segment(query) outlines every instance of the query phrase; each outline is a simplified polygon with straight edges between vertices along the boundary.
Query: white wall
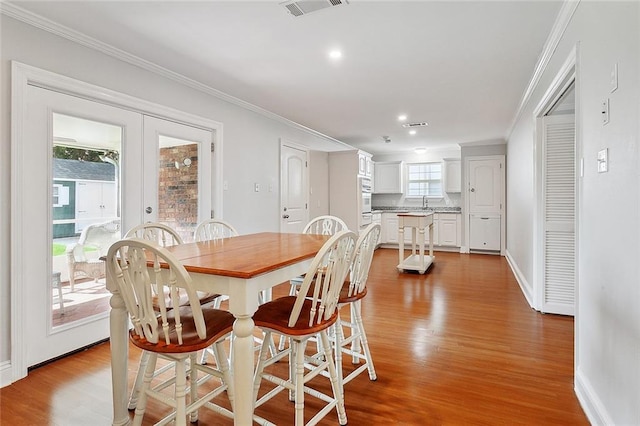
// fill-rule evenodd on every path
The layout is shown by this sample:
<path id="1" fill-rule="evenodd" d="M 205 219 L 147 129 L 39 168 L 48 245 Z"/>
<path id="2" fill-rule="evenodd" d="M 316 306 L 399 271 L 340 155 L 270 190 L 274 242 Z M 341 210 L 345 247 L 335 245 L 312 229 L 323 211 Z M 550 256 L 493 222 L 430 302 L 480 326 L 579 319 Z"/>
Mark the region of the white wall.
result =
<path id="1" fill-rule="evenodd" d="M 329 175 L 329 156 L 327 152 L 311 151 L 309 154 L 310 167 L 309 174 L 310 205 L 309 206 L 309 219 L 319 216 L 329 214 L 329 182 L 327 178 Z"/>
<path id="2" fill-rule="evenodd" d="M 605 2 L 581 1 L 535 91 L 508 140 L 507 181 L 508 254 L 530 286 L 533 281 L 534 141 L 533 111 L 574 46 L 578 43 L 576 102 L 578 156 L 584 158 L 584 176 L 578 180 L 578 245 L 579 258 L 575 347 L 576 391 L 592 424 L 640 425 L 640 219 L 639 128 L 640 116 L 640 2 Z M 596 173 L 596 153 L 603 148 L 609 148 L 609 173 Z M 610 99 L 610 123 L 603 126 L 600 120 L 600 102 L 606 98 Z M 616 62 L 619 70 L 619 88 L 611 94 L 609 83 L 610 73 Z"/>
<path id="3" fill-rule="evenodd" d="M 10 91 L 10 61 L 14 60 L 83 81 L 223 123 L 224 128 L 223 163 L 223 179 L 228 182 L 228 190 L 223 193 L 224 218 L 231 221 L 241 233 L 279 230 L 279 190 L 253 192 L 254 183 L 260 183 L 264 189 L 274 182 L 279 188 L 279 167 L 280 137 L 318 151 L 346 149 L 343 145 L 220 99 L 66 39 L 0 14 L 1 43 L 0 82 L 1 104 L 0 159 L 0 235 L 6 236 L 10 234 Z M 9 239 L 1 238 L 0 244 L 0 365 L 10 358 L 10 300 Z M 324 164 L 314 169 L 314 182 L 329 179 Z M 318 204 L 313 197 L 310 202 Z"/>

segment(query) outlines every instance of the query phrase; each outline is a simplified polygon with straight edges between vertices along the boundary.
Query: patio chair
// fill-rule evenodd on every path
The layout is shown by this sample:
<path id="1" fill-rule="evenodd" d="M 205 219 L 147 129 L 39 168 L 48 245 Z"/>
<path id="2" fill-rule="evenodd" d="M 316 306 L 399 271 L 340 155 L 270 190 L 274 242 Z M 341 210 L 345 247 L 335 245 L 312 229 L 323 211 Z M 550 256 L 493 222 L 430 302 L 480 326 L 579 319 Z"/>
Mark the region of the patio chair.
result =
<path id="1" fill-rule="evenodd" d="M 78 242 L 67 246 L 66 252 L 69 270 L 69 278 L 70 288 L 73 293 L 76 278 L 92 278 L 96 282 L 101 278 L 105 277 L 105 263 L 98 258 L 106 255 L 110 246 L 120 239 L 120 219 L 115 219 L 107 222 L 92 224 L 83 229 Z"/>

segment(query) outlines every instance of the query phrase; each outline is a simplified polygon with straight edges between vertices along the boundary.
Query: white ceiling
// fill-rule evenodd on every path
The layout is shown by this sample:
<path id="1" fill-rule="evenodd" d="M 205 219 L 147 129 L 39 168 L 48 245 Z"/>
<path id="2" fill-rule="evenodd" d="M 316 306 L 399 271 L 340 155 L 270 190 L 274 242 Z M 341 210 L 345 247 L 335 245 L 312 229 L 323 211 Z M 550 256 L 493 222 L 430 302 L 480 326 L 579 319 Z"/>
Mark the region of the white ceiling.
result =
<path id="1" fill-rule="evenodd" d="M 137 56 L 344 142 L 375 154 L 409 151 L 416 147 L 441 148 L 464 142 L 503 139 L 508 133 L 545 42 L 561 6 L 562 1 L 378 1 L 350 0 L 348 5 L 332 7 L 299 17 L 290 16 L 279 1 L 126 1 L 41 1 L 12 2 L 20 7 Z M 410 136 L 397 120 L 399 113 L 407 113 L 409 122 L 426 121 L 430 126 L 417 129 L 417 135 Z M 327 54 L 331 48 L 341 48 L 344 57 L 338 62 L 329 61 Z M 384 144 L 382 135 L 391 137 L 392 143 Z"/>

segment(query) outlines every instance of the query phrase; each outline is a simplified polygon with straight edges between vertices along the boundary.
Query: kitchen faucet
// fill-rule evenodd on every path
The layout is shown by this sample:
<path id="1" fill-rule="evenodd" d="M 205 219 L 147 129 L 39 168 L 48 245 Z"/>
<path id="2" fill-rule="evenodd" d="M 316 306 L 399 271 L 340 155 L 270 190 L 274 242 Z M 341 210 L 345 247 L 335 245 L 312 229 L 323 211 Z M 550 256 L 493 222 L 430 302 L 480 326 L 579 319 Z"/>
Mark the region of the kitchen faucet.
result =
<path id="1" fill-rule="evenodd" d="M 422 202 L 422 206 L 423 210 L 429 209 L 428 208 L 428 199 L 426 195 L 423 195 Z"/>

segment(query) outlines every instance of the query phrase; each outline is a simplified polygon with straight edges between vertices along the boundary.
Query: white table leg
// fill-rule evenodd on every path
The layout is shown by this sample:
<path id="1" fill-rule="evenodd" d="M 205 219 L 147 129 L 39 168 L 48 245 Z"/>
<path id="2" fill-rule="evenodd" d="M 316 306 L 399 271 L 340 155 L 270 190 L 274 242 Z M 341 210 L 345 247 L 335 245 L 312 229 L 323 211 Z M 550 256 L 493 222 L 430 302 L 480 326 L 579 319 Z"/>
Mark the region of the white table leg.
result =
<path id="1" fill-rule="evenodd" d="M 234 417 L 235 415 L 234 424 L 243 426 L 252 424 L 254 403 L 253 398 L 253 384 L 254 364 L 253 341 L 254 320 L 249 316 L 237 316 L 234 324 L 233 359 L 233 377 L 235 390 Z"/>
<path id="2" fill-rule="evenodd" d="M 130 421 L 127 408 L 127 397 L 128 393 L 127 384 L 127 373 L 128 351 L 127 334 L 128 328 L 127 315 L 123 299 L 118 292 L 113 292 L 110 302 L 111 307 L 110 316 L 110 337 L 111 359 L 112 384 L 113 404 L 113 426 L 123 426 L 129 424 Z"/>

